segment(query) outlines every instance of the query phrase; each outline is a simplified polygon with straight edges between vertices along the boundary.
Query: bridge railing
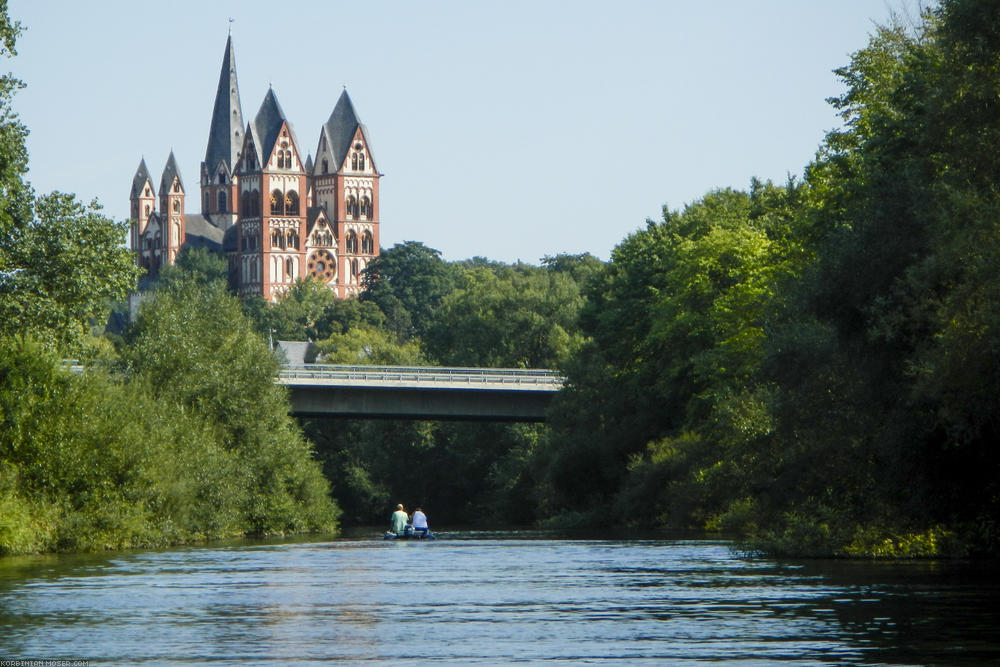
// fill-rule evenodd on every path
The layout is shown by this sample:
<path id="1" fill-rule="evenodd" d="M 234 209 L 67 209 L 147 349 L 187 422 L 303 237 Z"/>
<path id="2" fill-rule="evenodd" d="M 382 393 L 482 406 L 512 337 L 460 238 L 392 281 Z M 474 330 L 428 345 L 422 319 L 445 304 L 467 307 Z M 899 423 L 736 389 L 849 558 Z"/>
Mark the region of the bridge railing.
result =
<path id="1" fill-rule="evenodd" d="M 548 389 L 561 387 L 566 379 L 556 371 L 545 369 L 517 369 L 441 367 L 361 366 L 310 364 L 283 366 L 278 374 L 280 379 L 322 379 L 379 382 L 394 382 L 437 383 L 491 384 L 532 385 Z"/>

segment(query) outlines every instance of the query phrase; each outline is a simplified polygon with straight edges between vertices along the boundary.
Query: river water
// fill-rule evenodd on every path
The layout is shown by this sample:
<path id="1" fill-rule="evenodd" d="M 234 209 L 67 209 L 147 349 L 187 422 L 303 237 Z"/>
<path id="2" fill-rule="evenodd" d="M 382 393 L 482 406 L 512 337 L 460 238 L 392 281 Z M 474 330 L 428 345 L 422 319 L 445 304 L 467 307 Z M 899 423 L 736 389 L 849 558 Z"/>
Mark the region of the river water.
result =
<path id="1" fill-rule="evenodd" d="M 570 540 L 532 533 L 451 533 L 434 542 L 381 542 L 374 532 L 354 538 L 271 543 L 246 543 L 128 553 L 0 559 L 0 659 L 86 660 L 94 664 L 194 664 L 268 665 L 341 663 L 366 665 L 555 663 L 570 664 L 866 664 L 984 664 L 1000 662 L 1000 586 L 990 578 L 996 565 L 916 562 L 886 563 L 834 561 L 782 562 L 736 558 L 725 541 L 693 539 L 663 540 Z"/>

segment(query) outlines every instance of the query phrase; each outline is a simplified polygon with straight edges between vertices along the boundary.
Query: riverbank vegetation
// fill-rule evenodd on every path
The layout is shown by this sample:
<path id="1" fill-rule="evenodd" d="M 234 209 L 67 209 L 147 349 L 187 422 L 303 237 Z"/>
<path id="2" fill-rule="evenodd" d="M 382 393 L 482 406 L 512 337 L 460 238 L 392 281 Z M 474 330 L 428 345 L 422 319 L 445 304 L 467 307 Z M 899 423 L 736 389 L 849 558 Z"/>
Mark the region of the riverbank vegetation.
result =
<path id="1" fill-rule="evenodd" d="M 173 544 L 233 535 L 336 530 L 339 511 L 301 430 L 288 416 L 287 397 L 273 382 L 278 363 L 226 287 L 224 260 L 196 253 L 183 265 L 166 272 L 153 296 L 144 303 L 137 319 L 118 341 L 92 335 L 104 328 L 109 301 L 122 299 L 135 288 L 138 272 L 124 244 L 127 226 L 104 217 L 95 203 L 87 207 L 64 193 L 36 196 L 26 181 L 25 129 L 11 109 L 11 98 L 21 83 L 9 76 L 0 77 L 0 555 L 30 552 L 96 550 Z M 10 22 L 3 2 L 0 23 L 4 55 L 13 55 L 18 26 Z M 82 359 L 86 372 L 72 372 L 64 358 Z"/>
<path id="2" fill-rule="evenodd" d="M 721 188 L 628 236 L 604 265 L 586 257 L 551 257 L 540 267 L 498 265 L 484 260 L 446 264 L 431 250 L 413 242 L 387 250 L 373 266 L 358 308 L 375 303 L 385 319 L 364 324 L 411 346 L 410 362 L 559 367 L 569 376 L 546 428 L 455 424 L 305 424 L 352 519 L 373 520 L 396 497 L 416 498 L 452 520 L 533 521 L 561 525 L 668 527 L 723 530 L 741 536 L 745 551 L 797 555 L 941 556 L 997 553 L 998 476 L 1000 231 L 997 227 L 1000 129 L 1000 8 L 979 0 L 952 0 L 926 12 L 918 24 L 885 26 L 838 72 L 847 91 L 831 100 L 845 124 L 829 134 L 803 176 L 778 185 L 753 181 L 747 192 Z M 360 338 L 322 331 L 319 344 L 343 361 L 371 358 Z"/>
<path id="3" fill-rule="evenodd" d="M 388 248 L 367 268 L 361 297 L 342 301 L 311 280 L 300 281 L 280 302 L 237 301 L 224 289 L 225 263 L 209 253 L 191 250 L 164 274 L 134 323 L 117 339 L 92 337 L 87 327 L 111 299 L 120 299 L 136 280 L 119 225 L 63 195 L 36 198 L 25 183 L 24 129 L 8 111 L 16 80 L 2 79 L 0 134 L 0 553 L 167 543 L 220 535 L 330 529 L 340 514 L 351 524 L 381 523 L 395 502 L 420 503 L 436 523 L 697 529 L 736 535 L 746 553 L 804 556 L 921 557 L 995 555 L 1000 551 L 1000 432 L 1000 8 L 985 0 L 945 0 L 915 23 L 881 27 L 838 73 L 846 91 L 831 100 L 844 125 L 827 136 L 801 178 L 715 190 L 627 236 L 604 262 L 586 254 L 545 257 L 539 266 L 471 260 L 447 263 L 435 249 L 411 241 Z M 265 344 L 269 338 L 313 341 L 312 358 L 329 363 L 559 368 L 569 378 L 545 425 L 329 420 L 288 421 L 284 394 L 272 384 L 276 362 Z M 71 355 L 105 362 L 84 374 L 69 374 L 57 360 Z M 12 53 L 14 28 L 7 25 L 4 44 Z"/>

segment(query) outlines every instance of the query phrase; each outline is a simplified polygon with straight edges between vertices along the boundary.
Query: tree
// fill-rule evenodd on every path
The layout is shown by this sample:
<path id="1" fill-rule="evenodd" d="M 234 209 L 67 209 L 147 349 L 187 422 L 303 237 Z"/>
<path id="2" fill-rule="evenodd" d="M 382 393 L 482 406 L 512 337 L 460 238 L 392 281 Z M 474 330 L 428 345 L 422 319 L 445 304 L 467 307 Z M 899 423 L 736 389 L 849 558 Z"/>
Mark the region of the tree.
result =
<path id="1" fill-rule="evenodd" d="M 315 340 L 330 335 L 329 329 L 323 326 L 327 311 L 334 307 L 338 297 L 328 288 L 312 276 L 304 279 L 297 279 L 294 285 L 274 304 L 267 311 L 267 319 L 272 334 L 279 339 L 288 340 Z"/>
<path id="2" fill-rule="evenodd" d="M 317 362 L 331 364 L 364 365 L 391 365 L 404 366 L 425 365 L 419 346 L 411 342 L 400 343 L 392 333 L 369 326 L 353 326 L 344 333 L 336 333 L 317 343 Z"/>
<path id="3" fill-rule="evenodd" d="M 153 299 L 143 304 L 134 326 L 125 335 L 121 356 L 133 381 L 142 381 L 154 388 L 164 411 L 193 412 L 212 423 L 219 444 L 238 460 L 234 483 L 245 491 L 241 506 L 241 524 L 248 532 L 263 533 L 332 529 L 340 512 L 328 497 L 328 485 L 311 456 L 311 449 L 290 417 L 286 391 L 274 383 L 279 364 L 221 281 L 198 285 L 193 281 L 180 280 L 157 291 Z"/>
<path id="4" fill-rule="evenodd" d="M 96 202 L 85 208 L 70 195 L 54 193 L 38 199 L 35 209 L 38 218 L 20 227 L 4 254 L 10 263 L 0 279 L 0 334 L 36 333 L 68 353 L 78 351 L 91 323 L 107 311 L 111 301 L 123 299 L 134 286 L 138 272 L 131 254 L 123 245 L 126 227 L 100 215 Z"/>
<path id="5" fill-rule="evenodd" d="M 598 520 L 704 525 L 739 497 L 742 481 L 737 467 L 742 443 L 769 431 L 770 419 L 756 377 L 764 358 L 765 328 L 781 282 L 797 272 L 800 254 L 792 230 L 802 187 L 791 182 L 783 188 L 754 181 L 750 193 L 720 189 L 676 214 L 665 209 L 663 223 L 651 223 L 616 247 L 604 275 L 591 280 L 580 321 L 589 341 L 566 367 L 569 384 L 552 411 L 553 437 L 547 453 L 551 510 L 595 511 Z"/>
<path id="6" fill-rule="evenodd" d="M 160 284 L 169 285 L 178 282 L 192 282 L 199 285 L 204 285 L 216 282 L 226 283 L 228 276 L 228 266 L 225 258 L 218 253 L 202 247 L 184 246 L 176 256 L 175 264 L 164 267 L 160 272 L 158 277 Z"/>
<path id="7" fill-rule="evenodd" d="M 577 284 L 570 273 L 520 265 L 516 267 L 483 268 L 467 269 L 455 290 L 443 298 L 426 337 L 425 346 L 431 356 L 446 364 L 464 366 L 545 368 L 558 366 L 581 341 L 575 333 L 577 313 L 583 301 Z"/>
<path id="8" fill-rule="evenodd" d="M 122 299 L 134 285 L 138 274 L 130 253 L 123 245 L 127 227 L 102 216 L 96 201 L 85 207 L 71 195 L 55 192 L 36 200 L 30 188 L 23 180 L 28 164 L 25 142 L 27 131 L 11 108 L 12 96 L 23 84 L 8 74 L 0 77 L 0 335 L 34 333 L 68 354 L 79 353 L 90 322 L 107 310 L 110 301 Z M 0 54 L 13 57 L 20 25 L 10 20 L 4 2 L 0 7 Z"/>
<path id="9" fill-rule="evenodd" d="M 456 268 L 442 261 L 439 251 L 429 248 L 418 242 L 409 241 L 384 251 L 367 267 L 364 274 L 362 300 L 374 302 L 386 316 L 389 328 L 402 338 L 419 337 L 423 336 L 441 300 L 454 288 L 457 277 Z"/>
<path id="10" fill-rule="evenodd" d="M 839 73 L 848 89 L 832 101 L 845 121 L 844 129 L 831 133 L 816 162 L 807 169 L 808 194 L 806 225 L 817 262 L 785 296 L 785 307 L 769 339 L 767 374 L 776 385 L 773 447 L 781 457 L 770 456 L 772 484 L 755 498 L 758 545 L 771 551 L 936 555 L 947 549 L 942 534 L 960 535 L 964 547 L 995 552 L 999 457 L 997 451 L 1000 376 L 993 361 L 998 347 L 997 276 L 1000 163 L 994 147 L 1000 138 L 1000 81 L 995 64 L 1000 50 L 1000 7 L 978 0 L 945 0 L 913 30 L 895 25 L 881 28 Z"/>

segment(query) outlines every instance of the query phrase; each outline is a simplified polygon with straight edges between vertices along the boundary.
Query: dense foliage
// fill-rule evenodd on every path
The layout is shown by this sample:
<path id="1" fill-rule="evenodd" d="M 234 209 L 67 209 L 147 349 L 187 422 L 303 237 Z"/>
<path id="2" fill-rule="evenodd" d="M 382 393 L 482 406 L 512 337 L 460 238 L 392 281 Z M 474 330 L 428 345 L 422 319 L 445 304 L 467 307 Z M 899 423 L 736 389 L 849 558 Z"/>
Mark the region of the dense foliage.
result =
<path id="1" fill-rule="evenodd" d="M 124 229 L 62 194 L 36 199 L 25 182 L 24 129 L 9 109 L 16 79 L 0 81 L 0 552 L 174 542 L 217 535 L 330 529 L 337 518 L 320 465 L 348 523 L 383 522 L 395 502 L 423 505 L 434 522 L 725 530 L 739 536 L 746 551 L 796 555 L 883 556 L 997 555 L 1000 503 L 1000 99 L 1000 7 L 986 0 L 944 0 L 915 26 L 883 26 L 839 73 L 846 92 L 830 100 L 845 122 L 827 137 L 803 177 L 780 185 L 753 181 L 746 192 L 722 187 L 638 230 L 619 243 L 606 264 L 588 255 L 547 257 L 539 267 L 477 259 L 452 263 L 418 241 L 387 248 L 367 269 L 360 299 L 339 300 L 315 280 L 298 281 L 278 303 L 235 299 L 224 290 L 225 262 L 198 250 L 163 272 L 153 296 L 114 348 L 88 339 L 87 330 L 109 299 L 120 298 L 136 277 L 119 248 Z M 277 363 L 265 343 L 272 339 L 312 340 L 311 355 L 326 363 L 560 368 L 569 378 L 545 425 L 319 420 L 291 424 L 283 394 L 272 382 Z M 107 365 L 70 375 L 56 359 L 83 351 Z M 12 53 L 17 31 L 2 11 L 3 53 Z"/>
<path id="2" fill-rule="evenodd" d="M 508 266 L 481 260 L 447 264 L 434 251 L 414 242 L 387 250 L 371 270 L 361 303 L 375 303 L 385 317 L 372 341 L 410 345 L 418 354 L 400 358 L 447 364 L 561 367 L 570 381 L 552 409 L 550 427 L 384 424 L 307 425 L 353 521 L 373 518 L 398 498 L 437 503 L 447 518 L 541 520 L 557 525 L 620 525 L 730 530 L 743 535 L 746 549 L 789 554 L 920 556 L 997 552 L 998 476 L 998 309 L 1000 137 L 1000 8 L 983 0 L 946 0 L 913 27 L 882 27 L 839 73 L 846 91 L 830 101 L 843 115 L 844 127 L 829 134 L 803 178 L 780 185 L 752 182 L 748 192 L 720 189 L 627 237 L 605 265 L 582 258 L 556 258 L 539 267 Z M 373 358 L 360 337 L 328 343 L 341 360 Z"/>
<path id="3" fill-rule="evenodd" d="M 845 128 L 830 134 L 801 185 L 753 187 L 748 195 L 719 191 L 631 237 L 616 249 L 604 282 L 589 293 L 582 323 L 590 342 L 568 368 L 571 384 L 558 409 L 548 463 L 553 513 L 641 525 L 728 527 L 746 534 L 746 548 L 793 554 L 931 555 L 998 551 L 998 345 L 998 185 L 1000 181 L 1000 7 L 977 0 L 945 1 L 915 29 L 883 27 L 840 73 L 848 91 L 831 101 L 842 113 Z"/>
<path id="4" fill-rule="evenodd" d="M 508 265 L 479 259 L 450 263 L 441 260 L 439 252 L 414 241 L 387 248 L 368 270 L 361 299 L 342 301 L 319 297 L 311 280 L 299 283 L 278 303 L 263 309 L 257 317 L 263 329 L 281 332 L 282 337 L 314 341 L 317 360 L 326 363 L 557 368 L 582 342 L 576 316 L 583 303 L 581 284 L 601 269 L 603 263 L 588 255 L 547 258 L 542 266 Z M 347 521 L 357 523 L 383 522 L 387 509 L 399 502 L 424 505 L 436 522 L 455 523 L 493 521 L 515 525 L 536 521 L 535 489 L 540 485 L 532 466 L 545 427 L 537 425 L 444 423 L 397 421 L 308 420 L 302 425 L 315 446 Z M 305 303 L 317 304 L 310 310 L 301 306 Z"/>
<path id="5" fill-rule="evenodd" d="M 273 380 L 278 363 L 224 284 L 225 261 L 204 252 L 185 253 L 178 266 L 165 270 L 159 288 L 149 295 L 135 324 L 114 345 L 90 332 L 103 329 L 111 303 L 135 289 L 138 272 L 124 244 L 126 226 L 103 217 L 97 205 L 82 206 L 73 196 L 55 193 L 37 198 L 23 179 L 27 169 L 26 130 L 11 110 L 11 95 L 22 84 L 8 76 L 0 78 L 0 555 L 42 551 L 116 549 L 239 535 L 336 530 L 339 513 L 308 443 L 288 414 L 287 398 Z M 0 54 L 13 55 L 18 28 L 0 1 Z M 62 359 L 73 357 L 89 360 L 79 372 Z"/>

